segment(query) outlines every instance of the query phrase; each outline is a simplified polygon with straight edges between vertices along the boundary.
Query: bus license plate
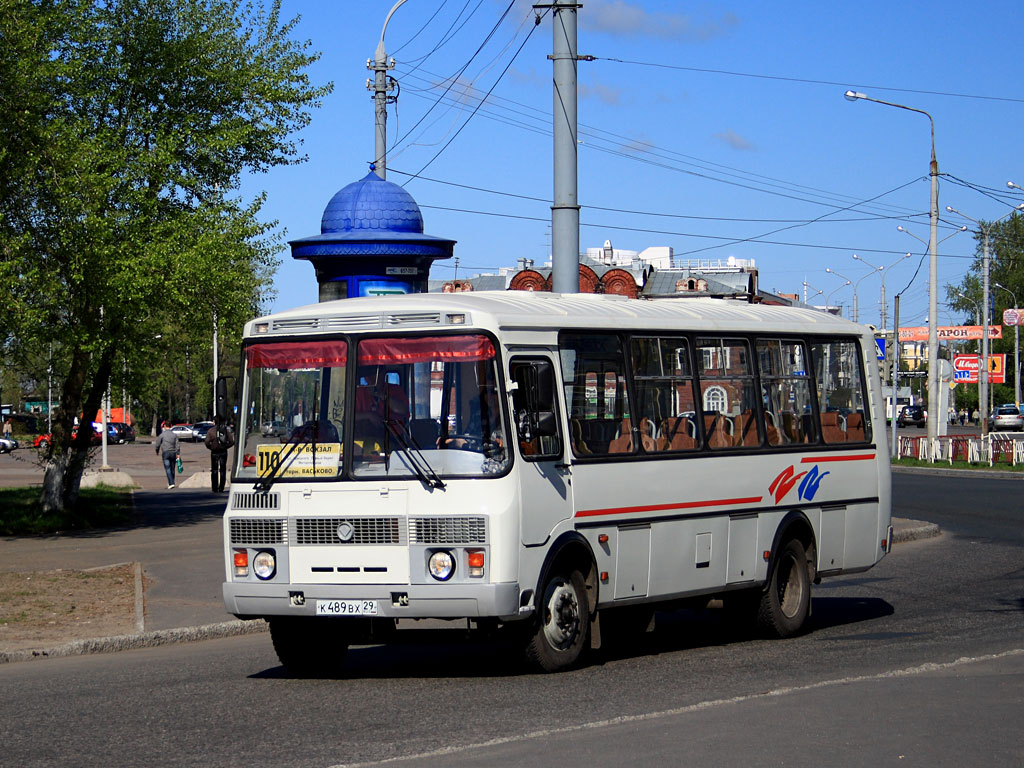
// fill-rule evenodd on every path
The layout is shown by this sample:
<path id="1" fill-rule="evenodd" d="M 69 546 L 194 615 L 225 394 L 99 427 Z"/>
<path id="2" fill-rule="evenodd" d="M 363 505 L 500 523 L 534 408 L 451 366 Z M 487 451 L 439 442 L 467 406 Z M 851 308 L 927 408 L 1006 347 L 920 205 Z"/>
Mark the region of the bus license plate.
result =
<path id="1" fill-rule="evenodd" d="M 378 614 L 378 605 L 376 600 L 318 600 L 316 604 L 316 615 L 321 616 L 374 616 Z"/>

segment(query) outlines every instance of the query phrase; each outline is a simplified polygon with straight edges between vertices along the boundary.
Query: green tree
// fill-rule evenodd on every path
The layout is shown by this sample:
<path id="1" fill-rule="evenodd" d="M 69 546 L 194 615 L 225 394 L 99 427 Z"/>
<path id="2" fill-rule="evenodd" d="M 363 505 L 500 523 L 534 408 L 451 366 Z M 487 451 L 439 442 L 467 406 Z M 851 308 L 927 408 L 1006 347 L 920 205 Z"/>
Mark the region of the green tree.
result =
<path id="1" fill-rule="evenodd" d="M 75 503 L 88 451 L 88 428 L 71 438 L 73 419 L 79 414 L 91 421 L 108 386 L 149 393 L 151 371 L 209 329 L 215 311 L 222 329 L 238 329 L 266 297 L 281 239 L 274 227 L 257 221 L 263 198 L 247 201 L 234 197 L 241 173 L 302 161 L 293 133 L 305 126 L 331 85 L 313 86 L 305 71 L 319 56 L 291 37 L 297 20 L 282 21 L 279 1 L 265 6 L 235 0 L 0 0 L 0 108 L 5 137 L 0 146 L 0 284 L 5 286 L 7 305 L 0 321 L 5 359 L 52 358 L 60 397 L 45 467 L 43 507 L 52 510 Z"/>

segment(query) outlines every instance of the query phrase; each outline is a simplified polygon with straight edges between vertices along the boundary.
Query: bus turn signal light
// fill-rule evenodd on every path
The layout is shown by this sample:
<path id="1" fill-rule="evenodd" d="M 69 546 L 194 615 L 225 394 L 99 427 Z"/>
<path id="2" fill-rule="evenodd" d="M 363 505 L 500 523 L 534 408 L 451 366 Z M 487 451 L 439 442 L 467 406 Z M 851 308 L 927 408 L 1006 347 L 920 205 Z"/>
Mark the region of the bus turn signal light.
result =
<path id="1" fill-rule="evenodd" d="M 235 550 L 233 559 L 236 576 L 246 576 L 248 573 L 248 550 Z"/>
<path id="2" fill-rule="evenodd" d="M 468 554 L 467 563 L 470 577 L 482 577 L 484 572 L 485 557 L 483 551 L 471 551 L 466 554 Z"/>

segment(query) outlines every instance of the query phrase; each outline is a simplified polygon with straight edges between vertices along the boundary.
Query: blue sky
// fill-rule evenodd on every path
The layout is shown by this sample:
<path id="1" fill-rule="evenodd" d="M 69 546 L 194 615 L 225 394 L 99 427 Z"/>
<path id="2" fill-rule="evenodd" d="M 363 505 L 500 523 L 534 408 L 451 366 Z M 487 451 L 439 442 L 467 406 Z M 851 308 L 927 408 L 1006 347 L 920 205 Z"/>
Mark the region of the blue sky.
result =
<path id="1" fill-rule="evenodd" d="M 847 88 L 929 112 L 934 117 L 940 179 L 940 239 L 968 222 L 944 211 L 947 204 L 976 219 L 998 219 L 1024 198 L 1006 188 L 1008 179 L 1024 186 L 1024 105 L 1019 38 L 1024 12 L 1019 3 L 890 3 L 683 3 L 652 0 L 587 0 L 579 13 L 579 54 L 598 57 L 579 66 L 581 249 L 608 241 L 622 249 L 671 245 L 678 259 L 754 259 L 764 288 L 802 294 L 806 280 L 812 304 L 829 296 L 849 316 L 854 292 L 826 267 L 857 282 L 861 322 L 878 323 L 881 281 L 868 265 L 885 267 L 887 296 L 902 291 L 901 326 L 922 324 L 927 313 L 927 260 L 922 243 L 896 230 L 898 224 L 927 241 L 929 125 L 924 115 L 842 97 Z M 514 265 L 518 258 L 549 259 L 552 185 L 550 15 L 534 28 L 531 2 L 516 1 L 502 23 L 509 0 L 409 0 L 395 12 L 386 30 L 386 51 L 396 59 L 400 97 L 388 114 L 389 180 L 404 185 L 422 207 L 426 233 L 455 239 L 460 276 Z M 323 54 L 310 73 L 314 82 L 334 81 L 334 90 L 299 136 L 308 162 L 243 179 L 242 195 L 268 194 L 263 213 L 294 239 L 319 233 L 322 210 L 337 190 L 365 175 L 373 155 L 373 107 L 365 69 L 394 0 L 284 0 L 284 14 L 302 16 L 295 35 Z M 967 231 L 939 245 L 939 323 L 961 322 L 963 315 L 944 306 L 946 283 L 958 283 L 971 264 L 976 243 Z M 313 268 L 282 251 L 273 310 L 317 301 Z M 454 261 L 434 263 L 432 278 L 451 278 L 456 270 Z M 433 106 L 456 74 L 457 78 L 440 104 Z"/>

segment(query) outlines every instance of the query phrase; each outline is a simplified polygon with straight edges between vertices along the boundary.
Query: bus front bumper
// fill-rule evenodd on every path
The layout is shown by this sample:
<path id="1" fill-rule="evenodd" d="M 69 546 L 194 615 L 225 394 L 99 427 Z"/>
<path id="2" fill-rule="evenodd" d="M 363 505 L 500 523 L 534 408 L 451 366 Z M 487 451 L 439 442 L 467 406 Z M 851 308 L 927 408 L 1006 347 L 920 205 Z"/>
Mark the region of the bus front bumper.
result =
<path id="1" fill-rule="evenodd" d="M 391 618 L 439 618 L 488 617 L 510 620 L 521 617 L 519 583 L 477 584 L 394 585 L 257 584 L 250 582 L 224 582 L 223 587 L 224 602 L 228 612 L 240 618 L 261 618 L 273 616 L 318 616 L 318 603 L 333 601 L 373 601 L 376 617 Z"/>

